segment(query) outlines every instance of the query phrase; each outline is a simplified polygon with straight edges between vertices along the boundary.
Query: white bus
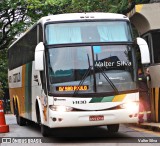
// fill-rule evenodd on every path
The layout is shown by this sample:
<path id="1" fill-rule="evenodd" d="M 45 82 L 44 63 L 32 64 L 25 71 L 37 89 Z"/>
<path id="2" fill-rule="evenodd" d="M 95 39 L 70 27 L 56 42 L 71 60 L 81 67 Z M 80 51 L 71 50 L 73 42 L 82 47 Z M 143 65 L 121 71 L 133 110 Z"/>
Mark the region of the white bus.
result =
<path id="1" fill-rule="evenodd" d="M 104 13 L 76 13 L 74 14 L 64 14 L 47 16 L 42 18 L 35 24 L 21 37 L 9 47 L 9 71 L 8 75 L 11 106 L 12 111 L 16 116 L 18 125 L 25 125 L 26 120 L 31 120 L 41 125 L 41 132 L 43 136 L 48 136 L 48 128 L 69 127 L 107 125 L 108 131 L 113 132 L 118 132 L 120 123 L 134 123 L 138 122 L 138 118 L 139 94 L 137 84 L 136 47 L 139 46 L 141 53 L 142 64 L 149 63 L 149 53 L 147 44 L 143 39 L 138 38 L 134 42 L 129 20 L 126 16 L 120 14 Z"/>
<path id="2" fill-rule="evenodd" d="M 151 93 L 150 100 L 151 104 L 152 122 L 160 122 L 160 76 L 159 78 L 160 74 L 160 22 L 159 24 L 160 16 L 160 8 L 159 10 L 160 3 L 155 3 L 157 2 L 153 3 L 136 5 L 130 13 L 128 13 L 128 15 L 130 18 L 131 24 L 132 22 L 134 27 L 135 26 L 140 36 L 145 39 L 149 47 L 150 54 L 150 58 L 151 62 L 149 66 L 148 65 L 151 78 L 150 85 L 150 89 Z"/>

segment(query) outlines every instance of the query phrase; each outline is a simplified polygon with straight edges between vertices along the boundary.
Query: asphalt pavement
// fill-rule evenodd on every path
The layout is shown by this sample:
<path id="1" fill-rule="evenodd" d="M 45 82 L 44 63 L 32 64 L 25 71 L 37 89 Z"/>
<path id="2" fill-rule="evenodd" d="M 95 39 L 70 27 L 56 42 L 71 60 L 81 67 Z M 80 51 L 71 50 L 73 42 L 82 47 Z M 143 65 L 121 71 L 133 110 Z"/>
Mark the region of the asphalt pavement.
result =
<path id="1" fill-rule="evenodd" d="M 91 146 L 89 145 L 95 146 L 108 145 L 113 146 L 111 145 L 118 146 L 127 146 L 129 145 L 127 144 L 139 146 L 137 145 L 144 146 L 142 145 L 149 146 L 154 146 L 152 145 L 160 146 L 160 132 L 156 132 L 149 129 L 144 129 L 139 126 L 144 125 L 148 123 L 138 124 L 125 124 L 127 125 L 121 124 L 120 127 L 119 132 L 114 134 L 108 133 L 107 128 L 106 126 L 90 127 L 65 128 L 59 129 L 52 129 L 50 135 L 51 133 L 50 137 L 44 138 L 42 136 L 40 131 L 40 127 L 37 124 L 33 123 L 26 126 L 21 126 L 17 125 L 15 116 L 11 114 L 5 115 L 6 119 L 6 123 L 10 126 L 10 132 L 8 133 L 0 133 L 0 137 L 3 138 L 12 138 L 13 142 L 18 142 L 14 140 L 19 138 L 19 142 L 26 142 L 25 140 L 29 139 L 30 141 L 29 142 L 34 139 L 42 140 L 42 142 L 45 142 L 45 146 L 49 146 L 51 142 L 55 146 L 79 146 L 77 145 L 84 146 Z M 0 144 L 3 146 L 7 146 L 9 144 L 4 143 Z M 17 146 L 20 144 L 18 143 L 13 143 L 11 144 Z M 34 144 L 29 143 L 29 145 L 33 145 Z M 147 142 L 145 141 L 150 141 L 151 142 Z M 153 123 L 149 123 L 150 125 Z M 158 140 L 157 142 L 155 141 Z M 25 145 L 24 143 L 22 144 Z"/>

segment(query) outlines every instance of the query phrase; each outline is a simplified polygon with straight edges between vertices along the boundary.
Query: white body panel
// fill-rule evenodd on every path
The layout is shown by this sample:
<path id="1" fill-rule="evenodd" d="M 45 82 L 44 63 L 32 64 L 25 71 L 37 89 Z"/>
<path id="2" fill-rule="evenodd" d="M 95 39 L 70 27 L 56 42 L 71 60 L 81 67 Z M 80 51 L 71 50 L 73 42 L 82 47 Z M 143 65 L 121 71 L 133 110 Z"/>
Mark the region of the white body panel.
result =
<path id="1" fill-rule="evenodd" d="M 124 103 L 132 101 L 138 101 L 139 99 L 139 94 L 137 93 L 132 93 L 130 94 L 126 94 L 126 95 L 123 101 L 119 102 L 99 102 L 91 103 L 92 98 L 87 98 L 81 97 L 83 98 L 74 98 L 66 97 L 68 98 L 60 97 L 54 98 L 54 105 L 66 106 L 74 108 L 81 110 L 102 110 L 111 108 Z M 76 102 L 77 100 L 80 103 L 82 100 L 82 104 L 75 104 L 72 102 Z M 47 104 L 52 105 L 53 102 Z M 84 105 L 83 102 L 83 101 L 85 101 Z"/>
<path id="2" fill-rule="evenodd" d="M 96 12 L 94 13 L 78 13 L 64 14 L 52 15 L 44 17 L 43 17 L 37 22 L 40 22 L 44 24 L 44 23 L 52 21 L 65 21 L 78 20 L 83 21 L 81 20 L 86 20 L 90 19 L 90 20 L 94 19 L 92 20 L 97 19 L 108 19 L 113 20 L 118 19 L 129 20 L 127 16 L 126 18 L 126 16 L 121 14 L 107 13 L 100 13 L 102 12 L 98 13 Z"/>
<path id="3" fill-rule="evenodd" d="M 49 111 L 50 118 L 49 119 L 49 125 L 47 125 L 51 128 L 62 127 L 69 127 L 86 126 L 104 125 L 112 124 L 127 123 L 136 123 L 138 122 L 138 118 L 136 117 L 130 118 L 129 115 L 133 113 L 130 113 L 124 109 L 120 110 L 113 110 L 103 111 L 93 112 L 95 111 L 87 112 L 65 112 L 67 113 L 61 112 L 63 113 L 54 112 L 50 110 Z M 102 115 L 104 116 L 104 120 L 102 121 L 89 121 L 89 116 L 95 116 Z M 56 121 L 54 122 L 53 123 L 52 118 L 56 117 L 58 119 L 60 118 L 64 120 L 61 121 Z"/>
<path id="4" fill-rule="evenodd" d="M 36 107 L 35 105 L 36 101 L 36 97 L 38 97 L 36 96 L 41 97 L 42 88 L 40 76 L 39 71 L 36 71 L 35 68 L 35 64 L 33 61 L 32 66 L 32 121 L 33 121 L 37 122 L 36 109 L 35 110 Z"/>
<path id="5" fill-rule="evenodd" d="M 109 109 L 121 104 L 133 101 L 139 101 L 139 93 L 130 93 L 132 94 L 127 94 L 122 102 L 106 102 L 90 103 L 88 102 L 92 99 L 88 98 L 59 98 L 59 100 L 54 101 L 54 105 L 58 105 L 70 107 L 75 107 L 76 109 L 87 110 L 85 111 L 78 111 L 66 112 L 62 112 L 52 111 L 49 107 L 49 125 L 47 125 L 51 128 L 62 127 L 68 127 L 85 126 L 104 125 L 110 124 L 129 123 L 137 123 L 138 121 L 138 117 L 134 115 L 137 115 L 139 111 L 138 105 L 136 109 L 130 109 L 132 110 L 124 109 Z M 100 121 L 89 121 L 89 116 L 98 116 L 100 115 L 104 116 L 104 120 Z M 77 101 L 85 100 L 87 101 L 86 104 L 82 104 L 78 105 L 79 104 L 74 105 L 73 102 L 79 100 Z M 54 118 L 56 121 L 51 120 Z M 132 117 L 129 116 L 132 115 Z"/>

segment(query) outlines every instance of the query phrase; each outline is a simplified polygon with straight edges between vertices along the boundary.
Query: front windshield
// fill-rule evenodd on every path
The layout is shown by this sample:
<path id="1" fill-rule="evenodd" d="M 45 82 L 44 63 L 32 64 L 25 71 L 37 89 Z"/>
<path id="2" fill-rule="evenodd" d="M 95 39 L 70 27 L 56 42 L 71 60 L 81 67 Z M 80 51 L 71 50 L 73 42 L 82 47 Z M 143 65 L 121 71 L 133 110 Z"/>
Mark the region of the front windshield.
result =
<path id="1" fill-rule="evenodd" d="M 50 88 L 50 93 L 61 94 L 74 94 L 77 89 L 79 94 L 88 93 L 107 93 L 111 92 L 115 94 L 116 89 L 119 92 L 131 90 L 136 90 L 136 82 L 135 75 L 133 71 L 134 64 L 132 56 L 134 52 L 132 47 L 128 45 L 106 45 L 104 46 L 86 46 L 68 47 L 54 48 L 50 48 L 48 52 L 48 61 Z"/>
<path id="2" fill-rule="evenodd" d="M 97 22 L 79 22 L 65 23 L 47 24 L 46 27 L 45 31 L 46 43 L 47 45 L 62 44 L 78 43 L 97 42 L 131 42 L 132 40 L 130 29 L 128 22 L 124 21 L 115 21 L 111 20 L 113 21 L 107 21 L 101 22 L 95 21 Z"/>

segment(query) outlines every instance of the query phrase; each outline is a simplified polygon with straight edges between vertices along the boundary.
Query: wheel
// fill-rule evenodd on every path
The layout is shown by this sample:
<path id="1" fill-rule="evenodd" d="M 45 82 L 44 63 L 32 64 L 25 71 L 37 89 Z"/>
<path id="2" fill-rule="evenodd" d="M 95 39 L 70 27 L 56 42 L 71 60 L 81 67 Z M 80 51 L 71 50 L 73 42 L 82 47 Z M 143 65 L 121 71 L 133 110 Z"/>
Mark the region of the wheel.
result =
<path id="1" fill-rule="evenodd" d="M 21 126 L 25 126 L 26 124 L 26 120 L 22 117 L 18 116 L 17 119 L 17 124 Z"/>
<path id="2" fill-rule="evenodd" d="M 49 128 L 41 123 L 41 119 L 40 112 L 38 104 L 38 102 L 36 102 L 36 111 L 37 119 L 37 123 L 40 125 L 41 129 L 41 133 L 43 137 L 48 137 L 49 135 Z"/>
<path id="3" fill-rule="evenodd" d="M 25 126 L 26 124 L 26 120 L 23 118 L 19 116 L 19 112 L 17 103 L 16 102 L 15 108 L 15 112 L 17 124 L 21 126 Z"/>
<path id="4" fill-rule="evenodd" d="M 13 114 L 16 115 L 16 111 L 14 99 L 13 101 Z"/>
<path id="5" fill-rule="evenodd" d="M 49 128 L 47 126 L 43 125 L 41 125 L 41 133 L 43 137 L 48 137 L 49 135 Z"/>
<path id="6" fill-rule="evenodd" d="M 107 125 L 108 130 L 110 133 L 114 133 L 118 132 L 119 128 L 119 124 L 110 124 L 112 125 Z"/>

